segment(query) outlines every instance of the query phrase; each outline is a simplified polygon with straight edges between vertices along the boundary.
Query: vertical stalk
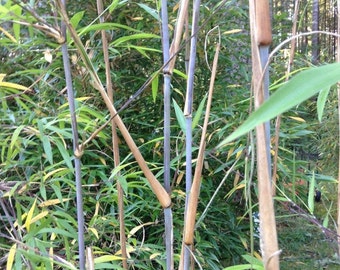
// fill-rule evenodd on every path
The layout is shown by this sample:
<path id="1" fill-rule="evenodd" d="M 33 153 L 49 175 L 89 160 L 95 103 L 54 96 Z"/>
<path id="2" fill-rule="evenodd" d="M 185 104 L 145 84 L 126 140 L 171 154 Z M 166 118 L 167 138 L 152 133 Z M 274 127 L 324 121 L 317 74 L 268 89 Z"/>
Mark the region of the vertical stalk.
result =
<path id="1" fill-rule="evenodd" d="M 169 69 L 169 65 L 165 65 L 164 70 L 163 68 L 164 82 L 163 90 L 164 96 L 164 124 L 163 128 L 164 136 L 164 186 L 166 191 L 170 196 L 171 190 L 170 167 L 171 158 L 170 134 L 171 91 L 170 89 L 171 81 L 171 72 Z M 164 209 L 165 231 L 166 259 L 166 270 L 174 270 L 173 249 L 173 222 L 172 211 L 171 207 L 169 207 Z M 161 5 L 161 16 L 162 38 L 163 62 L 165 64 L 169 61 L 170 57 L 169 30 L 168 32 L 168 21 L 167 0 L 162 0 Z"/>
<path id="2" fill-rule="evenodd" d="M 270 160 L 268 154 L 268 139 L 266 125 L 262 124 L 256 127 L 256 142 L 257 164 L 259 203 L 261 250 L 265 269 L 275 270 L 279 270 L 279 254 L 277 238 L 273 199 L 272 198 L 272 193 L 270 171 Z M 265 96 L 265 83 L 261 80 L 263 72 L 261 61 L 261 47 L 267 47 L 271 42 L 271 34 L 269 8 L 269 0 L 249 0 L 251 36 L 252 62 L 252 69 L 253 73 L 252 82 L 252 87 L 254 91 L 254 100 L 255 108 L 257 108 L 264 102 Z"/>
<path id="3" fill-rule="evenodd" d="M 72 84 L 71 70 L 70 65 L 67 45 L 66 42 L 61 45 L 64 69 L 68 100 L 70 110 L 72 131 L 73 143 L 73 150 L 75 154 L 74 163 L 75 174 L 76 188 L 76 194 L 77 216 L 78 226 L 78 241 L 79 263 L 79 269 L 85 270 L 85 256 L 84 225 L 83 203 L 82 192 L 81 165 L 80 161 L 81 155 L 78 155 L 79 151 L 78 144 L 79 146 L 79 140 L 78 136 L 77 123 L 75 108 L 74 96 Z M 61 23 L 61 31 L 63 36 L 66 37 L 66 25 L 63 20 Z M 66 5 L 65 0 L 62 0 L 62 4 L 66 11 Z"/>
<path id="4" fill-rule="evenodd" d="M 124 269 L 128 269 L 127 258 L 126 239 L 125 230 L 124 207 L 124 195 L 122 187 L 119 181 L 117 181 L 118 203 L 118 212 L 120 228 L 120 244 L 122 256 L 122 263 Z M 101 31 L 105 69 L 106 80 L 107 94 L 113 105 L 113 90 L 111 74 L 110 69 L 109 55 L 107 38 L 105 30 Z M 111 122 L 111 127 L 112 141 L 114 162 L 114 166 L 118 167 L 120 163 L 120 157 L 117 131 L 117 127 L 113 119 Z M 99 20 L 102 24 L 105 19 L 101 15 L 104 9 L 102 0 L 97 0 L 97 11 L 99 16 Z M 121 173 L 117 172 L 117 176 Z"/>
<path id="5" fill-rule="evenodd" d="M 192 110 L 193 96 L 194 80 L 196 57 L 197 41 L 197 37 L 199 17 L 200 0 L 195 0 L 193 8 L 192 34 L 192 38 L 190 46 L 190 55 L 188 68 L 188 72 L 187 87 L 185 104 L 184 111 L 184 115 L 186 119 L 186 192 L 187 196 L 186 199 L 185 216 L 187 215 L 188 207 L 188 200 L 190 196 L 190 192 L 192 184 Z M 190 246 L 187 246 L 184 242 L 183 251 L 183 266 L 185 270 L 189 269 L 190 265 Z M 183 225 L 186 227 L 186 224 Z"/>

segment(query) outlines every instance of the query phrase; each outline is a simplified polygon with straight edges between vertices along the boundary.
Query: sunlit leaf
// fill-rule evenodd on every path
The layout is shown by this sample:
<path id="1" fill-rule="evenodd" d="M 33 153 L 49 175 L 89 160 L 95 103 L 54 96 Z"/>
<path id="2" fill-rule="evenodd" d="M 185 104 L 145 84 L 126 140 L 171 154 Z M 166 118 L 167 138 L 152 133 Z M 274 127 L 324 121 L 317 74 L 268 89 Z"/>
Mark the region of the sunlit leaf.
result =
<path id="1" fill-rule="evenodd" d="M 31 207 L 27 214 L 24 226 L 24 228 L 25 226 L 28 232 L 30 231 L 30 225 L 31 225 L 34 212 L 36 204 L 37 199 L 35 199 L 34 202 Z"/>
<path id="2" fill-rule="evenodd" d="M 340 63 L 336 63 L 308 69 L 301 72 L 279 88 L 275 93 L 271 95 L 269 99 L 250 115 L 244 123 L 218 145 L 217 148 L 221 147 L 239 137 L 247 133 L 253 129 L 258 125 L 263 123 L 271 119 L 297 105 L 311 97 L 320 91 L 320 90 L 328 88 L 340 80 Z"/>
<path id="3" fill-rule="evenodd" d="M 122 257 L 117 256 L 113 255 L 105 255 L 98 257 L 94 259 L 95 264 L 106 262 L 113 261 L 122 260 Z"/>
<path id="4" fill-rule="evenodd" d="M 58 199 L 52 199 L 45 201 L 41 202 L 38 206 L 39 207 L 45 207 L 53 205 L 59 204 L 63 202 L 65 202 L 71 200 L 70 198 L 65 198 L 61 201 Z"/>
<path id="5" fill-rule="evenodd" d="M 14 261 L 17 248 L 17 245 L 15 244 L 13 244 L 9 251 L 7 259 L 6 270 L 12 270 L 13 264 Z"/>
<path id="6" fill-rule="evenodd" d="M 94 234 L 97 239 L 99 239 L 99 235 L 97 230 L 95 228 L 91 227 L 89 227 L 88 230 Z"/>

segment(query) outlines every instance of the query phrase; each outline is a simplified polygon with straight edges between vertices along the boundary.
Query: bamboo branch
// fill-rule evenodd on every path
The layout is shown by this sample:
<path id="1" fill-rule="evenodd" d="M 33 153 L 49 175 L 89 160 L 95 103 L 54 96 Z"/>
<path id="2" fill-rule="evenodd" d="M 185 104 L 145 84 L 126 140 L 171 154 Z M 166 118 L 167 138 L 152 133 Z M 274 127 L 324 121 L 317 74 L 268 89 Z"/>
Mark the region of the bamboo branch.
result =
<path id="1" fill-rule="evenodd" d="M 124 269 L 128 269 L 127 258 L 128 258 L 126 244 L 125 226 L 124 213 L 124 193 L 121 185 L 119 181 L 116 181 L 117 186 L 118 198 L 118 211 L 120 231 L 120 244 L 122 256 L 122 264 Z M 113 105 L 113 90 L 111 74 L 110 69 L 110 63 L 109 58 L 108 43 L 105 30 L 101 31 L 104 58 L 105 66 L 106 84 L 108 96 Z M 120 163 L 120 157 L 117 131 L 115 123 L 112 118 L 111 123 L 111 127 L 112 141 L 114 162 L 114 166 L 117 168 Z M 100 22 L 103 23 L 104 21 L 103 15 L 104 9 L 102 0 L 97 0 L 97 9 L 98 13 Z M 116 172 L 118 176 L 121 172 Z"/>
<path id="2" fill-rule="evenodd" d="M 91 77 L 92 81 L 92 86 L 99 91 L 105 103 L 111 114 L 115 116 L 114 120 L 117 126 L 120 130 L 131 151 L 143 172 L 147 180 L 158 199 L 163 208 L 168 208 L 171 204 L 171 199 L 169 195 L 163 187 L 156 178 L 149 168 L 127 129 L 121 118 L 117 115 L 117 111 L 107 94 L 103 85 L 91 62 L 79 37 L 71 24 L 65 9 L 64 9 L 59 0 L 57 2 L 59 5 L 59 10 L 63 19 L 66 23 L 66 24 L 84 63 Z M 79 149 L 81 156 L 83 149 Z"/>
<path id="3" fill-rule="evenodd" d="M 194 241 L 194 232 L 196 216 L 197 209 L 200 190 L 202 169 L 203 167 L 204 157 L 206 142 L 206 136 L 209 119 L 214 85 L 216 74 L 219 53 L 220 47 L 220 42 L 216 46 L 216 50 L 214 58 L 210 83 L 209 90 L 208 98 L 205 115 L 201 138 L 197 160 L 193 181 L 192 187 L 191 187 L 188 205 L 188 209 L 187 214 L 185 218 L 185 224 L 184 241 L 186 245 L 193 245 Z"/>

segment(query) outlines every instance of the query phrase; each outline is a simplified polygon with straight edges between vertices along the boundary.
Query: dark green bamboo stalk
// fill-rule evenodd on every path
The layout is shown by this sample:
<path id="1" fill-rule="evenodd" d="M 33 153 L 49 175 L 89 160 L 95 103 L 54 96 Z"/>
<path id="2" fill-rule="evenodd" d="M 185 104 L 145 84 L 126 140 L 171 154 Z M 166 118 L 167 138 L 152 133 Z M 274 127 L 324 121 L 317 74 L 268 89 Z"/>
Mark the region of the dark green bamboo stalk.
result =
<path id="1" fill-rule="evenodd" d="M 77 122 L 75 110 L 74 94 L 73 92 L 71 72 L 67 44 L 63 43 L 61 46 L 65 76 L 68 100 L 70 110 L 72 130 L 73 143 L 74 159 L 75 179 L 76 183 L 76 197 L 77 211 L 78 233 L 78 241 L 79 263 L 79 269 L 85 270 L 85 259 L 84 222 L 83 203 L 82 192 L 81 165 L 80 161 L 81 155 L 79 155 L 79 150 L 78 148 L 79 142 L 77 126 Z M 61 31 L 63 36 L 66 37 L 66 25 L 64 21 L 62 21 L 61 26 Z M 62 0 L 62 4 L 66 10 L 65 0 Z"/>

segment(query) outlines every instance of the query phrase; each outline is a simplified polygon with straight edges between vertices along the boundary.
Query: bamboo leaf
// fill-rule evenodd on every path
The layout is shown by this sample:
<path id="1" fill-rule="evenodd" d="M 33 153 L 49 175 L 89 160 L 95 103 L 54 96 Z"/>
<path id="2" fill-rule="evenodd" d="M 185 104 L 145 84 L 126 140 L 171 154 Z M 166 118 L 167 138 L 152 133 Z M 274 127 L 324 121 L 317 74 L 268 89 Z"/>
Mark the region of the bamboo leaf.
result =
<path id="1" fill-rule="evenodd" d="M 24 226 L 25 228 L 26 226 L 26 228 L 29 233 L 30 229 L 30 226 L 32 222 L 32 219 L 36 204 L 37 199 L 36 198 L 33 204 L 28 212 L 27 217 L 26 215 L 26 220 Z"/>
<path id="2" fill-rule="evenodd" d="M 45 201 L 44 201 L 37 206 L 39 207 L 45 207 L 53 205 L 59 204 L 63 202 L 65 202 L 71 200 L 70 198 L 63 198 L 62 201 L 59 199 L 52 199 Z"/>
<path id="3" fill-rule="evenodd" d="M 122 260 L 122 258 L 118 256 L 112 255 L 105 255 L 98 257 L 94 259 L 95 264 L 106 262 L 113 261 Z"/>
<path id="4" fill-rule="evenodd" d="M 263 266 L 259 265 L 245 264 L 241 264 L 243 265 L 237 265 L 228 267 L 223 269 L 224 270 L 246 270 L 250 269 L 257 270 L 263 270 L 264 268 Z"/>
<path id="5" fill-rule="evenodd" d="M 322 117 L 324 110 L 325 105 L 328 95 L 330 91 L 330 87 L 329 87 L 320 91 L 318 96 L 317 103 L 317 107 L 318 119 L 321 124 L 322 121 Z"/>
<path id="6" fill-rule="evenodd" d="M 173 98 L 173 101 L 176 117 L 179 125 L 182 131 L 185 133 L 186 128 L 185 123 L 185 119 L 183 111 L 182 111 L 175 100 Z"/>
<path id="7" fill-rule="evenodd" d="M 315 176 L 313 171 L 313 174 L 310 180 L 309 184 L 308 201 L 308 207 L 311 214 L 315 213 L 314 212 L 314 204 L 315 188 Z"/>
<path id="8" fill-rule="evenodd" d="M 46 155 L 47 159 L 52 166 L 53 164 L 53 156 L 51 144 L 49 140 L 48 136 L 47 136 L 43 134 L 41 134 L 41 138 L 43 145 L 44 151 Z"/>
<path id="9" fill-rule="evenodd" d="M 85 27 L 79 30 L 79 36 L 80 36 L 89 32 L 94 31 L 107 30 L 122 29 L 134 32 L 141 32 L 137 30 L 128 26 L 116 23 L 101 23 L 99 24 L 95 24 L 88 26 Z"/>
<path id="10" fill-rule="evenodd" d="M 143 9 L 149 14 L 157 20 L 157 21 L 160 20 L 159 15 L 157 10 L 153 9 L 146 5 L 141 3 L 137 3 L 137 5 L 141 7 Z"/>
<path id="11" fill-rule="evenodd" d="M 152 94 L 153 100 L 155 103 L 157 95 L 158 91 L 159 81 L 159 76 L 156 74 L 155 74 L 152 76 L 156 75 L 152 81 Z"/>
<path id="12" fill-rule="evenodd" d="M 16 252 L 17 248 L 17 245 L 15 244 L 13 244 L 9 251 L 7 260 L 6 269 L 7 270 L 11 270 L 14 268 L 12 268 L 15 257 Z"/>
<path id="13" fill-rule="evenodd" d="M 18 143 L 18 138 L 20 134 L 20 133 L 25 126 L 23 125 L 21 125 L 17 127 L 13 133 L 12 138 L 11 136 L 10 149 L 12 151 L 14 147 L 14 145 L 17 145 Z"/>
<path id="14" fill-rule="evenodd" d="M 301 72 L 279 88 L 270 98 L 255 111 L 248 118 L 245 122 L 216 147 L 219 148 L 252 130 L 258 125 L 270 120 L 271 119 L 297 105 L 311 97 L 321 90 L 331 86 L 340 80 L 340 63 L 335 63 L 305 70 Z"/>
<path id="15" fill-rule="evenodd" d="M 204 106 L 207 98 L 207 95 L 205 95 L 205 96 L 200 103 L 198 108 L 193 119 L 192 124 L 192 129 L 194 129 L 198 124 L 204 110 Z"/>
<path id="16" fill-rule="evenodd" d="M 76 29 L 79 23 L 83 17 L 85 12 L 86 11 L 79 11 L 81 12 L 77 12 L 75 15 L 74 14 L 70 20 L 71 23 L 74 28 Z"/>
<path id="17" fill-rule="evenodd" d="M 117 179 L 119 182 L 121 186 L 124 191 L 125 194 L 128 194 L 128 184 L 125 177 L 120 175 L 119 176 L 118 174 Z"/>
<path id="18" fill-rule="evenodd" d="M 110 45 L 115 47 L 121 45 L 119 44 L 124 43 L 131 40 L 137 40 L 153 38 L 161 38 L 157 35 L 148 33 L 139 33 L 131 35 L 127 36 L 124 36 L 113 41 Z"/>

